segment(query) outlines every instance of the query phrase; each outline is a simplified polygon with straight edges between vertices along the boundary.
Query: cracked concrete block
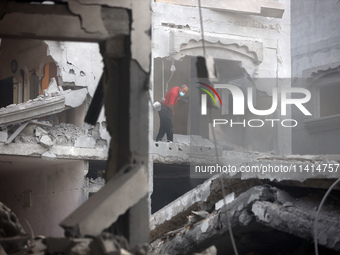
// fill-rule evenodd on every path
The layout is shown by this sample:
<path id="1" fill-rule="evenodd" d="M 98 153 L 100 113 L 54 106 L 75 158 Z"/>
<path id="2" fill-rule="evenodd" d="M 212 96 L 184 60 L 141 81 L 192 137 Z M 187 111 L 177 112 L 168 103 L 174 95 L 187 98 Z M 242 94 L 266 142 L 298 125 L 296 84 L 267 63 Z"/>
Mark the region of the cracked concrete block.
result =
<path id="1" fill-rule="evenodd" d="M 281 204 L 283 205 L 285 204 L 286 206 L 292 204 L 293 204 L 294 200 L 294 198 L 292 197 L 286 192 L 282 190 L 280 190 L 276 188 L 274 188 L 276 201 L 277 201 Z"/>
<path id="2" fill-rule="evenodd" d="M 48 148 L 52 147 L 54 144 L 54 142 L 48 135 L 44 135 L 40 138 L 39 143 Z"/>
<path id="3" fill-rule="evenodd" d="M 82 88 L 84 89 L 74 90 L 71 93 L 65 94 L 65 105 L 68 106 L 75 108 L 80 106 L 84 101 L 88 92 L 86 88 Z"/>
<path id="4" fill-rule="evenodd" d="M 42 128 L 38 126 L 35 128 L 35 135 L 36 137 L 40 137 L 44 135 L 47 135 L 48 134 L 47 131 Z"/>
<path id="5" fill-rule="evenodd" d="M 242 211 L 242 212 L 238 219 L 242 225 L 243 224 L 245 226 L 247 226 L 254 218 L 254 216 L 247 211 L 246 210 Z"/>
<path id="6" fill-rule="evenodd" d="M 219 200 L 215 205 L 215 210 L 219 210 L 224 204 L 224 203 L 228 204 L 232 202 L 235 198 L 235 194 L 234 192 L 225 196 L 225 202 L 224 199 Z"/>
<path id="7" fill-rule="evenodd" d="M 91 197 L 59 224 L 65 229 L 65 236 L 83 236 L 87 235 L 92 236 L 96 236 L 115 222 L 119 216 L 123 214 L 148 194 L 148 172 L 144 165 L 136 165 L 129 171 L 123 169 L 101 189 Z"/>
<path id="8" fill-rule="evenodd" d="M 54 160 L 56 159 L 56 155 L 52 152 L 51 151 L 47 151 L 45 152 L 40 156 L 43 158 L 49 160 Z"/>
<path id="9" fill-rule="evenodd" d="M 304 199 L 300 199 L 300 204 L 296 207 L 291 207 L 287 208 L 283 206 L 266 201 L 256 201 L 252 206 L 252 211 L 256 217 L 256 221 L 272 228 L 306 239 L 313 237 L 314 233 L 314 227 L 315 212 L 307 209 L 309 206 L 310 201 Z M 340 223 L 337 211 L 339 207 L 333 211 L 329 210 L 320 216 L 318 223 L 318 236 L 319 244 L 324 245 L 329 248 L 340 252 L 340 244 L 339 231 Z"/>
<path id="10" fill-rule="evenodd" d="M 50 94 L 54 93 L 59 92 L 58 86 L 56 81 L 55 78 L 52 78 L 50 83 L 49 84 L 48 88 L 43 92 L 45 92 L 49 94 Z"/>
<path id="11" fill-rule="evenodd" d="M 6 142 L 8 138 L 8 132 L 6 131 L 0 131 L 0 142 Z"/>
<path id="12" fill-rule="evenodd" d="M 73 239 L 73 241 L 70 247 L 72 247 L 66 253 L 70 255 L 91 255 L 90 243 L 92 242 L 92 239 L 88 238 L 83 238 L 79 239 Z"/>
<path id="13" fill-rule="evenodd" d="M 125 252 L 127 248 L 128 250 L 128 242 L 124 237 L 118 236 L 117 235 L 118 239 L 110 233 L 103 232 L 102 234 L 96 237 L 93 241 L 90 246 L 91 250 L 91 253 L 95 255 L 100 255 L 104 254 L 109 255 L 121 255 L 121 251 L 123 248 Z"/>
<path id="14" fill-rule="evenodd" d="M 75 147 L 86 148 L 94 148 L 96 144 L 96 142 L 92 137 L 88 137 L 82 136 L 83 137 L 78 137 L 75 142 Z"/>

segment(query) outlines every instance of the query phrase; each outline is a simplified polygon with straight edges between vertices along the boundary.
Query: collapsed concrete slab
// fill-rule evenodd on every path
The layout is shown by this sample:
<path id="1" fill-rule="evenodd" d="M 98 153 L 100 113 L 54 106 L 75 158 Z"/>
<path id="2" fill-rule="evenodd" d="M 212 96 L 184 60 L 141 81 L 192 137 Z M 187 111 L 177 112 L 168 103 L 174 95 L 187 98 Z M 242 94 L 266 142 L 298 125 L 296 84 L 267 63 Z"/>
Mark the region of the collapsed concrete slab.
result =
<path id="1" fill-rule="evenodd" d="M 283 157 L 279 157 L 271 154 L 252 151 L 247 152 L 225 149 L 226 145 L 219 144 L 215 145 L 213 142 L 200 136 L 190 135 L 192 136 L 176 135 L 174 138 L 174 143 L 160 142 L 155 142 L 150 145 L 150 156 L 154 163 L 171 164 L 181 164 L 190 165 L 191 169 L 190 173 L 192 178 L 203 178 L 207 179 L 216 174 L 225 173 L 234 178 L 251 179 L 255 178 L 281 181 L 286 180 L 294 180 L 303 181 L 314 178 L 336 178 L 340 169 L 340 157 L 337 155 L 287 155 Z"/>
<path id="2" fill-rule="evenodd" d="M 205 210 L 209 211 L 214 210 L 215 204 L 218 201 L 223 198 L 223 193 L 220 179 L 216 177 L 211 178 L 166 206 L 152 215 L 150 219 L 150 240 L 153 241 L 175 228 L 178 228 L 184 225 L 186 221 L 186 216 L 190 214 L 193 211 Z M 262 184 L 263 180 L 256 179 L 248 180 L 245 182 L 239 179 L 223 179 L 224 194 L 236 193 L 237 195 L 254 186 Z"/>
<path id="3" fill-rule="evenodd" d="M 257 221 L 265 225 L 279 230 L 284 232 L 291 233 L 297 236 L 305 239 L 312 240 L 314 232 L 314 221 L 316 213 L 316 209 L 318 205 L 317 201 L 307 201 L 299 204 L 293 203 L 295 204 L 279 205 L 264 201 L 258 201 L 253 204 L 252 209 Z M 340 251 L 340 238 L 339 234 L 340 220 L 335 209 L 327 211 L 324 209 L 323 214 L 319 219 L 318 224 L 318 244 L 325 246 L 336 251 Z"/>
<path id="4" fill-rule="evenodd" d="M 215 146 L 214 143 L 209 140 L 196 135 L 187 136 L 181 135 L 174 135 L 174 143 L 162 142 L 155 142 L 150 145 L 150 152 L 149 152 L 154 163 L 173 164 L 188 164 L 192 161 L 199 162 L 206 162 L 207 158 L 211 158 L 213 161 L 216 156 Z M 222 157 L 222 149 L 219 145 L 217 148 L 217 155 Z"/>
<path id="5" fill-rule="evenodd" d="M 309 190 L 302 190 L 300 194 L 295 192 L 289 194 L 284 191 L 267 185 L 253 187 L 240 195 L 233 201 L 225 205 L 220 209 L 212 211 L 209 216 L 205 219 L 196 223 L 191 228 L 179 228 L 178 231 L 172 231 L 171 235 L 166 234 L 159 240 L 154 242 L 152 251 L 161 253 L 180 254 L 189 254 L 193 252 L 200 251 L 213 244 L 217 245 L 219 253 L 228 254 L 232 251 L 228 221 L 234 233 L 236 245 L 241 253 L 245 253 L 251 251 L 260 251 L 268 248 L 281 251 L 287 249 L 287 245 L 292 249 L 296 249 L 303 239 L 310 240 L 313 238 L 313 225 L 316 213 L 316 209 L 322 197 L 321 195 Z M 340 247 L 340 236 L 337 230 L 340 228 L 340 220 L 337 213 L 340 208 L 339 199 L 333 198 L 325 207 L 319 221 L 318 227 L 319 233 L 318 237 L 320 245 L 324 246 L 332 250 L 339 251 Z M 295 197 L 291 196 L 293 193 Z"/>
<path id="6" fill-rule="evenodd" d="M 0 143 L 0 154 L 4 155 L 19 156 L 23 156 L 40 157 L 47 151 L 54 154 L 57 159 L 73 159 L 77 160 L 81 159 L 88 160 L 106 160 L 108 153 L 108 148 L 79 148 L 68 146 L 59 145 L 55 145 L 49 149 L 39 144 L 28 144 L 30 143 L 14 144 L 14 143 L 6 145 L 7 144 Z"/>
<path id="7" fill-rule="evenodd" d="M 76 91 L 68 90 L 58 93 L 56 92 L 52 97 L 52 94 L 42 95 L 38 96 L 36 99 L 30 100 L 28 102 L 15 105 L 10 105 L 4 108 L 0 108 L 0 127 L 2 127 L 43 117 L 58 113 L 71 108 L 79 106 L 85 100 L 86 96 L 87 89 L 83 89 L 79 90 L 74 90 Z M 78 96 L 81 97 L 72 104 L 73 99 Z"/>
<path id="8" fill-rule="evenodd" d="M 148 194 L 148 186 L 146 185 L 148 177 L 147 171 L 144 166 L 137 166 L 124 169 L 112 179 L 101 189 L 75 211 L 59 224 L 65 229 L 66 236 L 74 236 L 76 237 L 89 235 L 90 236 L 98 236 L 103 230 L 107 228 L 118 219 L 118 217 L 124 213 L 135 204 Z"/>
<path id="9" fill-rule="evenodd" d="M 53 158 L 83 159 L 106 160 L 108 152 L 108 141 L 101 138 L 97 126 L 84 125 L 79 127 L 68 123 L 52 124 L 54 122 L 46 121 L 28 121 L 21 125 L 12 133 L 6 130 L 6 134 L 12 134 L 4 143 L 0 142 L 0 153 L 5 155 L 18 156 L 31 156 L 36 157 L 53 155 Z"/>
<path id="10" fill-rule="evenodd" d="M 215 211 L 204 220 L 197 223 L 190 228 L 183 229 L 181 233 L 176 235 L 172 238 L 166 240 L 155 248 L 155 251 L 161 253 L 166 253 L 171 251 L 171 254 L 189 254 L 198 251 L 203 250 L 207 243 L 213 243 L 213 240 L 218 240 L 229 232 L 227 217 L 230 217 L 231 227 L 241 226 L 242 224 L 239 220 L 244 210 L 250 206 L 256 201 L 260 200 L 269 201 L 267 200 L 274 201 L 274 196 L 268 187 L 254 187 L 242 194 L 232 202 L 218 211 Z"/>

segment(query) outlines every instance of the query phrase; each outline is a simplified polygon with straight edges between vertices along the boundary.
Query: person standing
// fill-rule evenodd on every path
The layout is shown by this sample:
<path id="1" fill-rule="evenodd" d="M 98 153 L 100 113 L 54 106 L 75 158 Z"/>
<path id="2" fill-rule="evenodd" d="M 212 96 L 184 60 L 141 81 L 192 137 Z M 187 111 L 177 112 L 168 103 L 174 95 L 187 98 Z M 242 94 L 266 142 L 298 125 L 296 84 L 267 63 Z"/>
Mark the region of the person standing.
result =
<path id="1" fill-rule="evenodd" d="M 156 138 L 156 142 L 162 140 L 163 137 L 166 133 L 167 137 L 167 141 L 169 142 L 173 142 L 173 132 L 172 115 L 174 115 L 174 107 L 178 100 L 179 96 L 184 96 L 189 89 L 188 88 L 184 83 L 181 87 L 174 87 L 168 91 L 168 92 L 165 97 L 165 99 L 161 104 L 161 110 L 157 113 L 159 113 L 160 122 L 160 126 L 158 134 Z"/>

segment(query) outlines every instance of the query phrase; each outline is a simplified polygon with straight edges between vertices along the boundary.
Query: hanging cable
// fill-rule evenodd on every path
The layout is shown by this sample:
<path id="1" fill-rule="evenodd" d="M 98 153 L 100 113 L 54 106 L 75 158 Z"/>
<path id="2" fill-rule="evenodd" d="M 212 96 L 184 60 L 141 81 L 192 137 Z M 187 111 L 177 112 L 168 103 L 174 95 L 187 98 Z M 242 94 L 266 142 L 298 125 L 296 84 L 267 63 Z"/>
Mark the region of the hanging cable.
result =
<path id="1" fill-rule="evenodd" d="M 168 92 L 168 87 L 169 83 L 172 78 L 174 73 L 176 70 L 174 63 L 174 59 L 172 59 L 172 62 L 170 70 L 171 71 L 171 75 L 169 79 L 166 84 L 166 92 Z"/>
<path id="2" fill-rule="evenodd" d="M 220 174 L 219 179 L 220 179 L 222 192 L 224 208 L 226 209 L 226 215 L 229 232 L 230 238 L 235 255 L 238 255 L 238 253 L 233 233 L 231 226 L 230 220 L 226 206 L 226 196 L 224 188 L 224 184 L 222 176 Z M 202 42 L 203 54 L 206 59 L 205 39 L 204 38 L 203 20 L 202 15 L 201 1 L 199 0 L 198 1 L 199 14 L 201 30 Z M 213 140 L 214 140 L 215 153 L 217 164 L 219 164 L 219 159 L 217 147 L 216 136 L 215 131 L 212 127 Z M 212 122 L 212 118 L 211 107 L 210 109 L 210 115 L 209 113 L 210 119 L 211 124 Z"/>
<path id="3" fill-rule="evenodd" d="M 163 95 L 162 99 L 166 98 L 165 97 L 164 84 L 164 61 L 162 58 L 162 85 L 163 93 L 162 91 Z"/>
<path id="4" fill-rule="evenodd" d="M 203 53 L 204 57 L 206 56 L 205 43 L 204 35 L 203 22 L 202 14 L 201 5 L 201 0 L 198 0 L 199 14 L 200 19 L 201 33 L 202 39 Z"/>
<path id="5" fill-rule="evenodd" d="M 324 196 L 318 208 L 314 222 L 314 241 L 315 255 L 319 255 L 318 248 L 318 229 L 317 231 L 318 225 L 318 220 L 320 212 L 322 207 L 325 202 L 326 199 L 334 187 L 340 182 L 340 178 L 336 180 L 327 191 Z"/>

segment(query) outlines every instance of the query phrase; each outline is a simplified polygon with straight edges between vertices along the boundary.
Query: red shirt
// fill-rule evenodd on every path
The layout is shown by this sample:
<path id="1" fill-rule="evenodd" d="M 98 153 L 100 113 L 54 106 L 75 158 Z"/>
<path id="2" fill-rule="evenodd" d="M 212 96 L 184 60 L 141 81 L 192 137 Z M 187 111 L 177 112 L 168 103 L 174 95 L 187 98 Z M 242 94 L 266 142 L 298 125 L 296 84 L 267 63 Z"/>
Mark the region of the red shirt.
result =
<path id="1" fill-rule="evenodd" d="M 173 88 L 169 90 L 165 97 L 165 101 L 163 102 L 165 105 L 165 106 L 169 107 L 169 103 L 170 104 L 174 106 L 176 103 L 179 97 L 179 87 L 173 87 Z"/>

